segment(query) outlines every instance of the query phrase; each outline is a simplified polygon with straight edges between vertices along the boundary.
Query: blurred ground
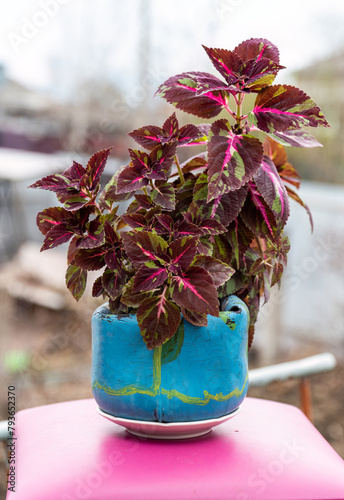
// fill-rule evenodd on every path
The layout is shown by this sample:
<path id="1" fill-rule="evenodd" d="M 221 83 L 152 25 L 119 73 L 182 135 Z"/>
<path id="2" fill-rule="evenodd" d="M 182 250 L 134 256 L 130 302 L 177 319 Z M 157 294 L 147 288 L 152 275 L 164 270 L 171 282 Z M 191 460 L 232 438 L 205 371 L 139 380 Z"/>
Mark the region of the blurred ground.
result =
<path id="1" fill-rule="evenodd" d="M 7 420 L 7 387 L 11 385 L 16 386 L 16 411 L 35 406 L 69 400 L 93 397 L 90 386 L 91 344 L 90 319 L 95 306 L 94 301 L 78 304 L 77 308 L 53 311 L 10 296 L 4 289 L 0 294 L 0 313 L 2 334 L 0 340 L 0 355 L 4 361 L 2 369 L 2 388 L 0 398 L 0 420 Z M 314 423 L 318 429 L 339 454 L 344 458 L 344 367 L 340 364 L 333 372 L 312 377 L 312 396 Z M 300 406 L 298 381 L 287 381 L 282 383 L 275 383 L 263 388 L 254 388 L 249 390 L 249 396 L 275 400 Z M 4 451 L 5 447 L 1 444 L 0 465 L 0 500 L 5 498 L 6 472 Z M 282 355 L 276 362 L 298 359 L 316 353 L 310 345 L 306 352 L 289 353 L 287 357 Z M 253 350 L 251 357 L 251 368 L 259 366 L 259 361 Z"/>

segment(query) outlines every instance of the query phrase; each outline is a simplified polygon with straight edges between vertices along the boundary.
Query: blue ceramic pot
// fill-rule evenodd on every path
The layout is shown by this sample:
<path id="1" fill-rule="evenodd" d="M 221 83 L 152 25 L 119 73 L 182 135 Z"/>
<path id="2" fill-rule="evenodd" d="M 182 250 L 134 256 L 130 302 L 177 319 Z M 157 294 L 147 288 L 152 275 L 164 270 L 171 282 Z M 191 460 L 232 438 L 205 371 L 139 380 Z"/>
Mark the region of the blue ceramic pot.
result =
<path id="1" fill-rule="evenodd" d="M 208 327 L 198 327 L 191 324 L 183 318 L 176 335 L 162 346 L 151 351 L 147 349 L 140 333 L 135 315 L 112 315 L 105 304 L 94 312 L 92 320 L 92 339 L 93 349 L 92 372 L 92 387 L 94 398 L 101 409 L 107 413 L 119 417 L 139 420 L 163 422 L 183 422 L 217 418 L 233 412 L 241 403 L 245 397 L 248 389 L 247 336 L 249 317 L 246 305 L 235 296 L 230 296 L 224 303 L 219 317 L 208 316 Z"/>

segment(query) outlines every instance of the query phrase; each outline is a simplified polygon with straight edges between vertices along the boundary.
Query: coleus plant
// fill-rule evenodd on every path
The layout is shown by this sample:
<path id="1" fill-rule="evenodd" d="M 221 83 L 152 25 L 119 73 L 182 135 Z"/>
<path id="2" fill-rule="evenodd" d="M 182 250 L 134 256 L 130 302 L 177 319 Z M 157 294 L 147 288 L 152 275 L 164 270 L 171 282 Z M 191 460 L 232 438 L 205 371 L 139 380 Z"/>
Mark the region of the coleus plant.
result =
<path id="1" fill-rule="evenodd" d="M 234 293 L 248 304 L 250 315 L 250 344 L 261 301 L 268 301 L 271 287 L 280 283 L 290 244 L 283 232 L 289 215 L 289 196 L 309 210 L 292 187 L 299 187 L 299 175 L 288 161 L 284 146 L 312 147 L 321 145 L 303 127 L 329 126 L 320 109 L 304 92 L 290 85 L 272 84 L 281 67 L 278 48 L 266 39 L 249 39 L 232 50 L 203 47 L 220 76 L 195 71 L 179 74 L 168 79 L 157 89 L 157 94 L 178 109 L 205 120 L 201 123 L 180 126 L 175 112 L 160 127 L 153 125 L 140 127 L 129 134 L 143 149 L 129 149 L 130 162 L 118 170 L 107 185 L 101 187 L 101 179 L 111 148 L 94 153 L 85 167 L 75 161 L 65 172 L 47 176 L 30 186 L 55 192 L 61 206 L 45 209 L 37 215 L 37 225 L 44 236 L 43 251 L 69 241 L 66 285 L 77 301 L 83 295 L 89 271 L 103 270 L 95 280 L 92 292 L 94 297 L 107 296 L 111 313 L 136 313 L 141 333 L 149 350 L 164 343 L 176 333 L 182 316 L 195 325 L 207 325 L 207 315 L 220 316 L 221 299 Z M 180 165 L 177 149 L 198 144 L 203 150 Z M 256 96 L 253 108 L 244 114 L 243 103 L 248 93 Z M 118 215 L 118 203 L 132 199 L 124 214 Z"/>

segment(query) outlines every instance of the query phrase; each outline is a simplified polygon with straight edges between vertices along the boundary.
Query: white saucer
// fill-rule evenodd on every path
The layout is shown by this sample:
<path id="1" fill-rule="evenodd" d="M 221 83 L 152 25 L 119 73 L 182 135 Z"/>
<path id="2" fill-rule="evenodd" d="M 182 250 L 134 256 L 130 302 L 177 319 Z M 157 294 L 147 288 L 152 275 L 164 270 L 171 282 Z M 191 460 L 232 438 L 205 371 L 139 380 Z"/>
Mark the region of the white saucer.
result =
<path id="1" fill-rule="evenodd" d="M 183 439 L 197 437 L 207 434 L 214 427 L 234 417 L 240 411 L 241 407 L 240 406 L 231 413 L 219 418 L 186 422 L 182 422 L 164 423 L 148 421 L 142 421 L 117 417 L 108 414 L 98 407 L 97 408 L 98 413 L 107 419 L 115 423 L 124 427 L 132 434 L 139 437 L 157 439 Z"/>

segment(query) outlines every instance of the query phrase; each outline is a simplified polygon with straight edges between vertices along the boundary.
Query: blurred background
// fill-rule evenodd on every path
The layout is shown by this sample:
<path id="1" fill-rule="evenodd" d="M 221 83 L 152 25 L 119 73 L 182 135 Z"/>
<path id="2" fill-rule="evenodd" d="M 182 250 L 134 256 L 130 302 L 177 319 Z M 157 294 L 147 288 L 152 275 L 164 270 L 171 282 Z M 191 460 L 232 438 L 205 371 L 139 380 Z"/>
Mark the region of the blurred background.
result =
<path id="1" fill-rule="evenodd" d="M 0 372 L 3 389 L 0 393 L 0 420 L 7 419 L 7 385 L 15 385 L 17 410 L 47 403 L 90 397 L 90 317 L 97 304 L 87 295 L 76 305 L 64 287 L 65 258 L 59 249 L 39 254 L 41 236 L 34 223 L 37 211 L 55 204 L 55 197 L 47 192 L 26 189 L 28 185 L 44 175 L 66 169 L 75 160 L 82 163 L 94 152 L 105 147 L 115 146 L 105 174 L 109 179 L 119 166 L 128 162 L 127 148 L 134 145 L 126 134 L 138 126 L 163 123 L 173 108 L 154 95 L 158 86 L 169 76 L 188 70 L 214 71 L 201 45 L 233 49 L 239 42 L 252 37 L 267 38 L 280 48 L 281 63 L 288 68 L 281 71 L 276 82 L 298 86 L 315 100 L 331 124 L 331 128 L 311 131 L 325 147 L 312 149 L 288 149 L 288 157 L 304 179 L 300 194 L 313 212 L 314 230 L 312 234 L 307 213 L 293 203 L 287 230 L 292 245 L 288 268 L 281 288 L 262 309 L 250 358 L 252 368 L 328 351 L 336 354 L 338 365 L 334 372 L 312 378 L 312 398 L 315 426 L 344 458 L 344 369 L 344 263 L 344 140 L 344 5 L 343 1 L 290 0 L 277 8 L 275 0 L 176 0 L 169 2 L 154 0 L 97 0 L 17 0 L 6 4 L 6 13 L 0 17 L 0 320 Z M 299 404 L 297 382 L 289 381 L 260 389 L 251 389 L 250 395 Z M 177 112 L 180 122 L 191 119 Z"/>

